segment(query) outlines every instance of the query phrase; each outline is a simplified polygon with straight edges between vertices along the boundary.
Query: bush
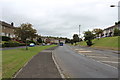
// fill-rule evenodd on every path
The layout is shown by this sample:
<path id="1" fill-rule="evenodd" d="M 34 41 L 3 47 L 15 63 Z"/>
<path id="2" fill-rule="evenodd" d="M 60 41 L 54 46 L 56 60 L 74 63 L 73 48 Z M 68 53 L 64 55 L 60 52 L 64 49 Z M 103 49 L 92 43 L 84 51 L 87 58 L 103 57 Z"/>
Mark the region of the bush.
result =
<path id="1" fill-rule="evenodd" d="M 25 44 L 24 43 L 20 43 L 16 41 L 7 41 L 3 43 L 2 46 L 3 47 L 16 47 L 21 46 L 25 46 Z"/>
<path id="2" fill-rule="evenodd" d="M 10 41 L 11 39 L 11 38 L 6 36 L 2 36 L 2 41 Z"/>
<path id="3" fill-rule="evenodd" d="M 27 40 L 27 44 L 33 43 L 36 44 L 36 42 L 32 40 L 28 41 Z"/>
<path id="4" fill-rule="evenodd" d="M 120 36 L 120 30 L 116 28 L 114 30 L 114 36 Z"/>
<path id="5" fill-rule="evenodd" d="M 23 43 L 19 43 L 19 46 L 25 46 L 27 44 Z"/>
<path id="6" fill-rule="evenodd" d="M 92 41 L 91 40 L 87 40 L 86 42 L 88 46 L 91 46 L 92 45 Z"/>
<path id="7" fill-rule="evenodd" d="M 15 41 L 7 41 L 9 42 L 5 42 L 2 46 L 3 47 L 15 47 L 19 46 L 19 43 Z"/>

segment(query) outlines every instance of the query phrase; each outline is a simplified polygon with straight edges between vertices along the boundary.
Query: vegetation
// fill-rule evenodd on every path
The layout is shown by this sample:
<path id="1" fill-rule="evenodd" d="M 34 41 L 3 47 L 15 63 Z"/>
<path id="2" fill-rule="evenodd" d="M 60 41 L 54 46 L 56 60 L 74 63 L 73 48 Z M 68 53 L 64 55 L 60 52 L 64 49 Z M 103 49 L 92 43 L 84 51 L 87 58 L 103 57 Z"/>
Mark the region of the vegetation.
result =
<path id="1" fill-rule="evenodd" d="M 89 47 L 90 46 L 94 43 L 92 43 L 92 38 L 93 40 L 95 35 L 90 31 L 86 31 L 85 33 L 84 31 L 84 35 L 85 39 L 84 39 Z"/>
<path id="2" fill-rule="evenodd" d="M 101 38 L 98 40 L 99 39 L 94 39 L 92 40 L 93 44 L 91 47 L 96 47 L 103 48 L 106 49 L 104 48 L 109 49 L 118 50 L 119 47 L 120 49 L 120 46 L 118 42 L 120 38 L 120 36 L 115 36 L 117 37 L 109 37 Z M 85 41 L 81 41 L 83 42 L 76 43 L 82 46 L 87 46 L 86 42 Z"/>
<path id="3" fill-rule="evenodd" d="M 37 42 L 42 43 L 42 39 L 40 37 L 39 39 L 38 37 Z"/>
<path id="4" fill-rule="evenodd" d="M 21 43 L 17 41 L 11 41 L 13 40 L 9 41 L 2 41 L 2 47 L 16 47 L 21 46 L 25 46 L 25 43 Z"/>
<path id="5" fill-rule="evenodd" d="M 3 64 L 2 62 L 3 65 L 1 66 L 3 67 L 2 72 L 3 72 L 2 75 L 3 78 L 12 78 L 17 71 L 22 67 L 23 67 L 24 64 L 30 60 L 33 56 L 37 54 L 41 51 L 48 48 L 56 46 L 57 45 L 51 45 L 47 46 L 41 46 L 31 47 L 27 50 L 25 50 L 25 48 L 14 49 L 10 50 L 5 50 L 1 52 L 3 52 L 2 57 Z"/>
<path id="6" fill-rule="evenodd" d="M 76 45 L 76 42 L 79 42 L 79 38 L 77 34 L 74 34 L 73 37 L 73 41 Z"/>
<path id="7" fill-rule="evenodd" d="M 92 32 L 95 33 L 95 34 L 98 38 L 100 33 L 102 36 L 103 30 L 101 29 L 96 28 L 95 30 L 94 28 Z"/>
<path id="8" fill-rule="evenodd" d="M 116 28 L 114 30 L 114 36 L 120 36 L 120 30 Z"/>
<path id="9" fill-rule="evenodd" d="M 2 36 L 2 41 L 10 41 L 11 39 L 11 38 L 6 36 Z"/>
<path id="10" fill-rule="evenodd" d="M 37 36 L 36 31 L 37 33 L 36 29 L 34 29 L 32 28 L 32 24 L 26 23 L 28 24 L 21 24 L 21 26 L 16 29 L 15 32 L 16 36 L 19 38 L 23 41 L 27 39 L 27 38 L 32 39 L 36 37 Z"/>

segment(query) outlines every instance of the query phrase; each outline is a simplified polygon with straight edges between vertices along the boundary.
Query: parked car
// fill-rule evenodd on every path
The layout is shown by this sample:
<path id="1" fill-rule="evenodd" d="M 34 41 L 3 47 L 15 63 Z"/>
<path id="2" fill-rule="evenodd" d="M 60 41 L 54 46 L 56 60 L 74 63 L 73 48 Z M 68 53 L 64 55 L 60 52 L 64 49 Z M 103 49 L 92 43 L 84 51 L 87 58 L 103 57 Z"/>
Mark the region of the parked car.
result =
<path id="1" fill-rule="evenodd" d="M 36 45 L 34 43 L 30 43 L 29 47 L 34 47 Z"/>
<path id="2" fill-rule="evenodd" d="M 43 43 L 42 42 L 42 46 L 45 46 L 47 44 Z"/>

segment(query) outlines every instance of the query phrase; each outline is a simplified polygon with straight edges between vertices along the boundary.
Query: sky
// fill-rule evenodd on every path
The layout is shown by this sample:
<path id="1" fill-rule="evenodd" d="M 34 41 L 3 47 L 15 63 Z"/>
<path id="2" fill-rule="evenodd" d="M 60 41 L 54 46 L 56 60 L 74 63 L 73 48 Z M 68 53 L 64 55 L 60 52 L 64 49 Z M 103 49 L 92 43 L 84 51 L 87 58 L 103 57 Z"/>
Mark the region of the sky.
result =
<path id="1" fill-rule="evenodd" d="M 84 30 L 85 31 L 91 30 L 95 28 L 99 28 L 104 29 L 113 25 L 114 25 L 114 23 L 118 21 L 118 7 L 110 7 L 110 5 L 118 5 L 119 0 L 0 0 L 0 19 L 8 23 L 14 22 L 14 26 L 18 27 L 23 23 L 31 23 L 35 29 L 36 29 L 38 34 L 44 36 L 48 36 L 63 37 L 72 38 L 73 34 L 79 34 L 79 25 L 81 25 L 80 28 L 80 33 L 83 37 Z"/>

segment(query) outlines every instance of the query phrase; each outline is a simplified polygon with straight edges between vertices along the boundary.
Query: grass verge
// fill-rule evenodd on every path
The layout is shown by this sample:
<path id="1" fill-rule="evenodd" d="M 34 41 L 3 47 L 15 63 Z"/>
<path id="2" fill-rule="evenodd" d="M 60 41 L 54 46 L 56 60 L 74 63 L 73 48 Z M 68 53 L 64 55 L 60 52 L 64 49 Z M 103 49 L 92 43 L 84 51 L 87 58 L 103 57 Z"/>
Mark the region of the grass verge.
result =
<path id="1" fill-rule="evenodd" d="M 43 46 L 29 47 L 29 50 L 25 50 L 25 48 L 14 49 L 10 50 L 6 50 L 2 51 L 2 78 L 12 78 L 18 70 L 24 66 L 26 62 L 28 62 L 33 56 L 37 54 L 41 51 L 48 48 L 56 46 L 57 45 L 51 45 L 47 46 Z"/>
<path id="2" fill-rule="evenodd" d="M 107 37 L 98 39 L 94 39 L 92 40 L 93 44 L 91 47 L 101 48 L 114 50 L 118 50 L 119 47 L 120 49 L 120 45 L 118 41 L 119 41 L 120 37 L 120 36 L 115 36 L 117 37 Z M 87 46 L 86 42 L 84 41 L 81 42 L 76 44 L 83 46 Z"/>

